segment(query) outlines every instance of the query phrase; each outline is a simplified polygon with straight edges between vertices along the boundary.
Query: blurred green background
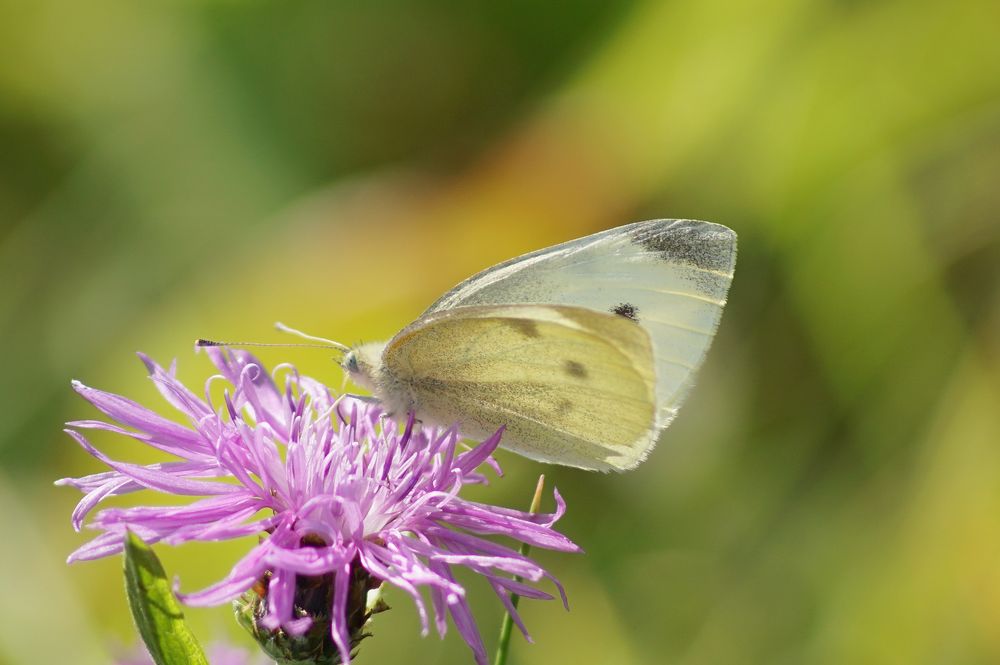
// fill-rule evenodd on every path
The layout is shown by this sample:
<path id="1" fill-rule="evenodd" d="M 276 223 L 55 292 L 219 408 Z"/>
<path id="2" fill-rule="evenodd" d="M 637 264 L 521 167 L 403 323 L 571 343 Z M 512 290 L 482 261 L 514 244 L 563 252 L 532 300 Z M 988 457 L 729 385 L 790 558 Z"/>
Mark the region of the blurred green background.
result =
<path id="1" fill-rule="evenodd" d="M 190 351 L 196 336 L 280 341 L 273 320 L 347 342 L 388 337 L 459 279 L 507 257 L 612 226 L 652 217 L 694 217 L 728 224 L 741 236 L 737 274 L 715 346 L 686 407 L 646 464 L 626 475 L 599 475 L 537 465 L 502 453 L 507 475 L 481 495 L 504 505 L 525 506 L 541 470 L 558 485 L 570 505 L 562 526 L 588 553 L 540 557 L 569 587 L 570 613 L 553 603 L 523 603 L 535 645 L 514 636 L 512 664 L 1000 663 L 1000 17 L 996 0 L 862 2 L 854 0 L 488 2 L 191 0 L 169 2 L 0 0 L 0 326 L 5 363 L 0 378 L 0 567 L 0 663 L 103 663 L 134 640 L 116 558 L 66 567 L 64 557 L 83 540 L 68 524 L 75 492 L 51 481 L 101 469 L 60 431 L 62 421 L 96 415 L 69 387 L 71 377 L 161 406 L 133 351 L 179 360 L 181 376 L 197 387 L 210 372 L 209 362 Z M 456 632 L 421 640 L 410 600 L 394 593 L 358 663 L 470 663 L 472 658 Z M 188 591 L 220 578 L 248 543 L 158 549 Z M 291 349 L 261 354 L 269 364 L 289 360 L 338 387 L 341 375 L 324 352 Z M 224 607 L 187 613 L 199 635 L 247 643 Z M 477 584 L 470 592 L 489 646 L 502 614 L 488 587 Z M 128 442 L 96 438 L 109 453 L 139 462 L 156 458 Z"/>

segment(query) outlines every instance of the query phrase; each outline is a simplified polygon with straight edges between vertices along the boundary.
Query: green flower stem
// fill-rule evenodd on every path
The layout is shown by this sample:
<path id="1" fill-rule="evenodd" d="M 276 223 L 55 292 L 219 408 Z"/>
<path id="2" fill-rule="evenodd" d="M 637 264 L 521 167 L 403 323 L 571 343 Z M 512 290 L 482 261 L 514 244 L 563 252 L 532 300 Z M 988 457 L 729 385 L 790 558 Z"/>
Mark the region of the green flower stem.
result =
<path id="1" fill-rule="evenodd" d="M 494 665 L 505 665 L 509 651 L 509 642 L 513 624 L 513 619 L 510 613 L 506 613 L 502 621 L 495 658 Z M 530 514 L 539 512 L 544 485 L 544 475 L 540 475 L 529 510 Z M 530 551 L 530 545 L 523 543 L 518 552 L 525 557 Z M 511 604 L 515 610 L 518 605 L 519 597 L 516 593 L 512 593 L 510 598 Z M 515 576 L 515 580 L 521 582 L 521 578 Z"/>

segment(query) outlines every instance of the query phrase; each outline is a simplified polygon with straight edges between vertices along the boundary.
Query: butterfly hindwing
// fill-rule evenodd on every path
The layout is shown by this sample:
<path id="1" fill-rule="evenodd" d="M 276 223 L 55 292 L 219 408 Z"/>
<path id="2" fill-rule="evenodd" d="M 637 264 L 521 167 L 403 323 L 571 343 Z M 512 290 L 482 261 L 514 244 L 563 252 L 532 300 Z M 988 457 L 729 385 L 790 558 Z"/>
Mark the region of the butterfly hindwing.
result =
<path id="1" fill-rule="evenodd" d="M 504 446 L 529 457 L 543 461 L 598 470 L 631 468 L 641 460 L 656 441 L 653 358 L 647 331 L 626 318 L 585 308 L 555 305 L 463 306 L 423 316 L 391 340 L 383 353 L 383 392 L 406 396 L 408 403 L 398 405 L 404 409 L 415 408 L 418 416 L 440 423 L 460 422 L 465 434 L 482 437 L 505 425 Z"/>

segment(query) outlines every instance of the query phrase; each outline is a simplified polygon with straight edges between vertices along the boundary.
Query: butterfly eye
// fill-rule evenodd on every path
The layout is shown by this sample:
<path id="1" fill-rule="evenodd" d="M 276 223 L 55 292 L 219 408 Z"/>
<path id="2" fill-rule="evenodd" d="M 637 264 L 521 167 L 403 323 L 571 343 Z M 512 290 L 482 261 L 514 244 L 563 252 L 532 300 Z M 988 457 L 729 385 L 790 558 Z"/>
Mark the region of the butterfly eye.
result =
<path id="1" fill-rule="evenodd" d="M 353 351 L 350 352 L 344 357 L 343 364 L 344 369 L 350 373 L 357 373 L 359 370 L 357 355 Z"/>

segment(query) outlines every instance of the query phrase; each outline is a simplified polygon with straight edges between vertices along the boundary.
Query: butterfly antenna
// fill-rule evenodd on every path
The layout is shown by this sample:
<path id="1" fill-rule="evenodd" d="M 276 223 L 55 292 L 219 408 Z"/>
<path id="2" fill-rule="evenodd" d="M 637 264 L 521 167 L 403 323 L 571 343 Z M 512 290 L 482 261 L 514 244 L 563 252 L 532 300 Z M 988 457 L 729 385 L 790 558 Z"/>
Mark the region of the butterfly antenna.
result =
<path id="1" fill-rule="evenodd" d="M 350 351 L 350 347 L 341 343 L 328 339 L 310 335 L 296 329 L 290 327 L 280 322 L 275 322 L 275 328 L 282 332 L 288 333 L 299 337 L 305 339 L 324 343 L 328 348 L 332 348 L 344 352 Z"/>
<path id="2" fill-rule="evenodd" d="M 339 351 L 345 350 L 337 346 L 333 346 L 329 344 L 313 344 L 291 343 L 270 343 L 235 341 L 221 341 L 204 339 L 198 338 L 195 343 L 196 347 L 282 347 L 317 348 L 328 349 L 333 348 Z"/>

